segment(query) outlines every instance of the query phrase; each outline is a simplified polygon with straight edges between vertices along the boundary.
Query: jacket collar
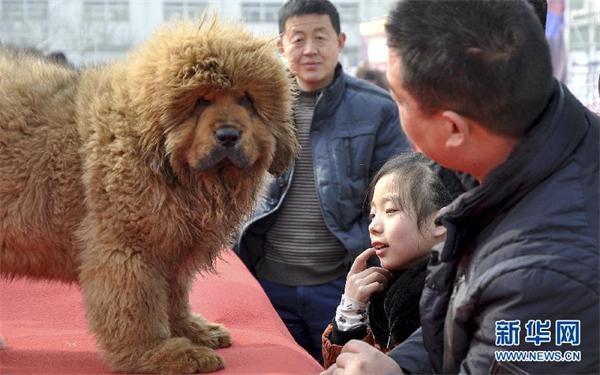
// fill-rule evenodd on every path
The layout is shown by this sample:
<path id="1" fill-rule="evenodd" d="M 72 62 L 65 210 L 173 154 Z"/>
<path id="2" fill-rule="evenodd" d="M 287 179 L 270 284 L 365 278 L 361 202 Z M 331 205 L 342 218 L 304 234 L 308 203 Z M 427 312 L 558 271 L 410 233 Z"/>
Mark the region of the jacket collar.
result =
<path id="1" fill-rule="evenodd" d="M 320 119 L 329 117 L 335 113 L 338 106 L 341 101 L 344 94 L 345 81 L 345 77 L 342 66 L 338 63 L 335 70 L 334 79 L 329 86 L 326 87 L 322 92 L 317 102 L 314 115 L 315 119 Z M 318 127 L 318 123 L 313 124 Z"/>

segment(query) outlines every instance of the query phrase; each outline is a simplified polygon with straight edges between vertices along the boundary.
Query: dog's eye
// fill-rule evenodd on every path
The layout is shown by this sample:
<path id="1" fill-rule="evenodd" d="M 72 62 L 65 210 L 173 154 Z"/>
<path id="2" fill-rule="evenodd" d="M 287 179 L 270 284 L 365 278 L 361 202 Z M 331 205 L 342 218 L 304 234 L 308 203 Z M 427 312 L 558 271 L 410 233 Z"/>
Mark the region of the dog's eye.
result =
<path id="1" fill-rule="evenodd" d="M 238 101 L 238 104 L 248 109 L 253 109 L 253 102 L 251 97 L 247 94 L 243 95 Z"/>
<path id="2" fill-rule="evenodd" d="M 198 115 L 205 109 L 212 104 L 211 103 L 210 101 L 203 98 L 199 98 L 196 103 L 195 107 L 194 108 L 194 115 Z"/>
<path id="3" fill-rule="evenodd" d="M 199 108 L 203 108 L 207 107 L 212 103 L 208 100 L 203 98 L 199 98 L 196 103 L 196 107 Z"/>

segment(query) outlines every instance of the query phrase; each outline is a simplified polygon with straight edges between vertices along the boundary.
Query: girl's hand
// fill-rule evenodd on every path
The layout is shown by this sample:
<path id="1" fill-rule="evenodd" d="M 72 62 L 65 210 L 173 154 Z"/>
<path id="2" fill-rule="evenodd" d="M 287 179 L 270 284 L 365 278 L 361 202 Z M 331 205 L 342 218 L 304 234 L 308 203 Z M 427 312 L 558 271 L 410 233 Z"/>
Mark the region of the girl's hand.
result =
<path id="1" fill-rule="evenodd" d="M 391 277 L 391 273 L 387 270 L 381 267 L 371 267 L 367 268 L 367 261 L 370 257 L 375 255 L 375 248 L 369 248 L 356 257 L 347 276 L 344 295 L 353 300 L 366 304 L 373 293 L 383 291 L 388 281 Z"/>

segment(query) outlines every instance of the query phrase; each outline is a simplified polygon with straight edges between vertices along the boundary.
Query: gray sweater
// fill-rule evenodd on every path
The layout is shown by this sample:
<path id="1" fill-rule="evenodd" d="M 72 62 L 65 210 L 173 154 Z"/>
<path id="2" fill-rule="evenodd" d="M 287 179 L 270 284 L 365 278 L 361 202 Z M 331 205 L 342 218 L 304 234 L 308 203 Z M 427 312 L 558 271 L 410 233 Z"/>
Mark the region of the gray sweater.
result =
<path id="1" fill-rule="evenodd" d="M 301 150 L 295 164 L 294 177 L 287 195 L 280 208 L 277 219 L 266 234 L 264 261 L 257 266 L 257 276 L 275 282 L 286 285 L 307 285 L 324 283 L 345 275 L 348 255 L 340 241 L 328 230 L 321 213 L 315 184 L 310 132 L 313 114 L 320 92 L 300 92 L 296 100 L 294 116 L 298 139 L 301 146 Z"/>

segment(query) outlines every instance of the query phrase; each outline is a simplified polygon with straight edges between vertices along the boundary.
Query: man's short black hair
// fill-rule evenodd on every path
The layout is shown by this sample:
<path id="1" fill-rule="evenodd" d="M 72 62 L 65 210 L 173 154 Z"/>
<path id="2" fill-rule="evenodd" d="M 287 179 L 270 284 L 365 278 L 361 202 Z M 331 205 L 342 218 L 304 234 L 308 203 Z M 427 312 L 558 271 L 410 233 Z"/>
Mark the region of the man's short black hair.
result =
<path id="1" fill-rule="evenodd" d="M 328 0 L 289 0 L 279 9 L 279 32 L 282 33 L 285 31 L 285 23 L 290 17 L 312 14 L 325 15 L 329 16 L 332 25 L 337 34 L 339 35 L 341 31 L 339 14 L 335 6 Z"/>
<path id="2" fill-rule="evenodd" d="M 442 109 L 452 110 L 477 121 L 495 133 L 517 137 L 523 135 L 548 103 L 553 89 L 552 68 L 549 49 L 538 11 L 543 8 L 534 8 L 532 1 L 516 0 L 460 0 L 446 1 L 424 0 L 401 0 L 396 3 L 390 13 L 385 26 L 388 48 L 400 58 L 402 69 L 400 73 L 403 86 L 417 102 L 423 112 L 430 115 Z"/>

